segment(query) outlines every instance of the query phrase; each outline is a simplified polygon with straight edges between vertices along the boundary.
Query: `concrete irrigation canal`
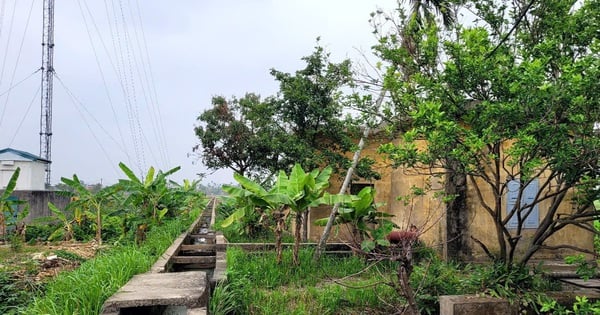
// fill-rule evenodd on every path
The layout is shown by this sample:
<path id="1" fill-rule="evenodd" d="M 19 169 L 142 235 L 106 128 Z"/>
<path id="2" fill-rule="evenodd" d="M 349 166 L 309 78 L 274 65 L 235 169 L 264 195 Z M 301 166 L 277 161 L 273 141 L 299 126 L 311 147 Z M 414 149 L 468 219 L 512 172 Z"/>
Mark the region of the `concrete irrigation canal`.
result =
<path id="1" fill-rule="evenodd" d="M 160 314 L 179 315 L 196 315 L 207 314 L 207 308 L 210 291 L 217 283 L 225 278 L 226 261 L 225 256 L 226 245 L 223 236 L 209 229 L 213 222 L 216 203 L 214 198 L 206 208 L 202 215 L 192 224 L 191 228 L 177 238 L 174 242 L 161 256 L 147 273 L 136 275 L 117 292 L 104 303 L 102 314 L 109 315 L 156 315 Z"/>

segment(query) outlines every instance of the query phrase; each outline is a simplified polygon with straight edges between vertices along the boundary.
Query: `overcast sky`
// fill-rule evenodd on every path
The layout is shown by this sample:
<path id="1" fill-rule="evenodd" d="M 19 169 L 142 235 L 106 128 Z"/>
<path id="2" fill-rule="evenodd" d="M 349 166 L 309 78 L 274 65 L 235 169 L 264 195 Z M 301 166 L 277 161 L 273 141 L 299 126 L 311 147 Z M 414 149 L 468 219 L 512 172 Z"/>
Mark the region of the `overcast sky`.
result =
<path id="1" fill-rule="evenodd" d="M 69 177 L 76 174 L 87 183 L 111 184 L 124 177 L 117 164 L 122 161 L 138 174 L 152 166 L 163 171 L 179 165 L 182 169 L 170 178 L 179 181 L 197 178 L 197 174 L 207 172 L 199 160 L 190 155 L 197 140 L 193 131 L 198 115 L 209 107 L 213 95 L 240 96 L 247 92 L 255 92 L 264 97 L 275 94 L 279 88 L 268 72 L 272 68 L 291 73 L 305 66 L 300 58 L 312 53 L 316 37 L 321 37 L 321 44 L 332 53 L 332 62 L 347 58 L 360 60 L 358 49 L 368 52 L 375 42 L 369 22 L 369 13 L 379 8 L 389 11 L 396 7 L 396 0 L 185 0 L 168 1 L 148 0 L 62 0 L 55 3 L 54 95 L 52 130 L 52 184 L 60 182 L 60 177 Z M 0 2 L 0 148 L 10 147 L 39 155 L 40 109 L 40 78 L 42 22 L 42 0 L 9 0 Z M 231 172 L 225 171 L 209 175 L 204 182 L 227 183 L 232 182 Z"/>

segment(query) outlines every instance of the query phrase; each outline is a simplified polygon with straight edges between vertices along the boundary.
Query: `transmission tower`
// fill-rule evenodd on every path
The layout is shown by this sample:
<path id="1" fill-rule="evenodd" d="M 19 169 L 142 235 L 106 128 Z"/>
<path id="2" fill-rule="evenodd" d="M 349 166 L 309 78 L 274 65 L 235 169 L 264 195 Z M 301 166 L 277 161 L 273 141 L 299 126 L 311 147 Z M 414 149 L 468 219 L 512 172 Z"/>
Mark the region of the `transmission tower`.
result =
<path id="1" fill-rule="evenodd" d="M 41 107 L 40 130 L 40 156 L 48 161 L 46 172 L 46 185 L 50 185 L 51 175 L 51 149 L 52 127 L 52 111 L 53 89 L 53 76 L 54 72 L 53 63 L 54 33 L 54 0 L 43 0 L 43 23 L 42 46 L 42 63 L 41 70 L 42 74 L 41 83 Z"/>

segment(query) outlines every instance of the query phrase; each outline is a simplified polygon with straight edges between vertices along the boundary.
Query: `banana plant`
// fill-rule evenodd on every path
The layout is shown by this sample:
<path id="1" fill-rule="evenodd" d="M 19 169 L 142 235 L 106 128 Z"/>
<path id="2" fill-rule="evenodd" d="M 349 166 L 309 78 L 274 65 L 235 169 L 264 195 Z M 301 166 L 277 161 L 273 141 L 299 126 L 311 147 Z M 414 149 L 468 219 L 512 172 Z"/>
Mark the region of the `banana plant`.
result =
<path id="1" fill-rule="evenodd" d="M 18 166 L 12 175 L 5 189 L 0 196 L 0 236 L 6 238 L 7 226 L 10 225 L 15 224 L 19 221 L 25 218 L 22 214 L 25 212 L 25 217 L 28 213 L 28 207 L 21 212 L 21 216 L 23 216 L 21 219 L 17 218 L 15 221 L 15 215 L 18 210 L 19 206 L 26 203 L 26 201 L 18 200 L 11 196 L 15 189 L 20 172 L 20 168 Z"/>
<path id="2" fill-rule="evenodd" d="M 323 198 L 326 189 L 329 187 L 329 179 L 333 170 L 330 166 L 326 167 L 322 170 L 316 169 L 307 174 L 300 165 L 296 163 L 292 169 L 290 175 L 286 178 L 285 173 L 281 171 L 279 177 L 282 182 L 278 184 L 279 188 L 291 198 L 292 202 L 288 205 L 295 216 L 295 223 L 293 257 L 293 263 L 297 266 L 299 263 L 298 257 L 301 238 L 302 219 L 305 213 L 312 207 L 318 206 L 324 203 Z"/>
<path id="3" fill-rule="evenodd" d="M 281 263 L 281 236 L 286 218 L 290 212 L 295 216 L 295 222 L 293 260 L 293 264 L 299 264 L 298 255 L 301 237 L 302 217 L 310 208 L 325 203 L 323 198 L 326 189 L 329 185 L 329 179 L 332 172 L 332 167 L 326 167 L 321 171 L 316 169 L 307 174 L 299 164 L 295 164 L 289 176 L 284 171 L 280 171 L 272 188 L 267 190 L 257 183 L 238 174 L 233 175 L 235 179 L 242 187 L 224 186 L 223 190 L 238 201 L 239 208 L 222 223 L 223 228 L 235 222 L 256 214 L 257 210 L 272 217 L 276 223 L 275 229 L 277 254 L 277 262 Z"/>
<path id="4" fill-rule="evenodd" d="M 267 220 L 270 218 L 274 220 L 275 224 L 274 230 L 276 239 L 277 263 L 281 263 L 282 251 L 282 235 L 285 225 L 285 221 L 289 212 L 287 207 L 292 201 L 288 194 L 280 187 L 282 180 L 278 179 L 273 187 L 268 191 L 259 184 L 246 177 L 239 174 L 235 173 L 234 178 L 241 186 L 224 185 L 222 189 L 231 197 L 235 199 L 238 209 L 234 212 L 221 223 L 221 227 L 227 227 L 235 222 L 259 215 Z M 283 176 L 280 173 L 279 177 Z"/>
<path id="5" fill-rule="evenodd" d="M 369 235 L 374 229 L 370 226 L 374 225 L 389 224 L 394 225 L 388 218 L 394 216 L 388 213 L 376 211 L 383 203 L 374 203 L 375 191 L 372 187 L 365 187 L 356 196 L 350 196 L 340 203 L 340 207 L 332 225 L 337 225 L 346 224 L 350 225 L 354 245 L 358 249 Z M 323 218 L 315 221 L 315 224 L 319 226 L 325 226 L 330 218 Z M 335 202 L 333 200 L 329 202 Z"/>
<path id="6" fill-rule="evenodd" d="M 141 239 L 145 238 L 145 233 L 149 223 L 160 224 L 163 218 L 170 210 L 162 200 L 171 193 L 168 186 L 167 177 L 172 174 L 178 171 L 181 167 L 176 167 L 164 172 L 160 171 L 156 172 L 154 168 L 150 167 L 145 177 L 138 178 L 131 169 L 121 162 L 119 166 L 128 179 L 120 179 L 118 185 L 128 194 L 127 198 L 123 201 L 123 206 L 133 211 L 129 216 L 136 229 L 136 238 Z M 148 219 L 152 222 L 147 223 Z"/>
<path id="7" fill-rule="evenodd" d="M 102 233 L 103 209 L 113 196 L 119 191 L 120 187 L 116 186 L 111 186 L 103 188 L 96 193 L 90 192 L 75 174 L 72 179 L 62 177 L 61 181 L 73 189 L 74 195 L 71 202 L 68 206 L 69 209 L 73 209 L 74 217 L 76 221 L 80 224 L 83 216 L 94 218 L 96 222 L 96 233 L 95 238 L 98 244 L 102 245 Z"/>
<path id="8" fill-rule="evenodd" d="M 74 235 L 73 230 L 72 220 L 69 219 L 65 213 L 65 212 L 59 209 L 52 202 L 48 202 L 48 206 L 50 210 L 61 222 L 62 226 L 53 232 L 48 238 L 49 241 L 53 241 L 60 237 L 65 241 L 71 241 Z"/>

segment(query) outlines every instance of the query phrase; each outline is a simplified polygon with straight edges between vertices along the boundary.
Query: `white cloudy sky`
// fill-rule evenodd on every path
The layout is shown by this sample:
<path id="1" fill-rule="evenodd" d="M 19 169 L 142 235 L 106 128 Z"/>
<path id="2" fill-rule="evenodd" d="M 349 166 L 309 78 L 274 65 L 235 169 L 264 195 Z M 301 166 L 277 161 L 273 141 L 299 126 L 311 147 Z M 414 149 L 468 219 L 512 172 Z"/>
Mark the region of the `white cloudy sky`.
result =
<path id="1" fill-rule="evenodd" d="M 361 59 L 356 49 L 367 51 L 375 42 L 368 22 L 369 13 L 379 8 L 389 11 L 396 7 L 396 0 L 184 0 L 169 1 L 148 0 L 62 0 L 55 3 L 55 69 L 52 132 L 52 183 L 58 183 L 61 177 L 76 174 L 85 182 L 111 184 L 123 176 L 117 165 L 121 160 L 138 173 L 152 166 L 164 170 L 177 166 L 183 167 L 171 178 L 178 181 L 197 178 L 197 173 L 206 172 L 200 161 L 189 155 L 197 140 L 193 132 L 197 116 L 209 106 L 213 95 L 240 96 L 247 92 L 254 92 L 266 96 L 275 94 L 278 86 L 269 74 L 270 67 L 290 73 L 303 67 L 300 57 L 311 54 L 318 35 L 335 62 L 344 58 Z M 39 93 L 41 73 L 37 71 L 41 64 L 42 0 L 9 0 L 0 2 L 0 148 L 10 147 L 39 155 L 40 98 Z M 218 172 L 207 177 L 206 182 L 227 183 L 232 181 L 230 172 Z"/>

